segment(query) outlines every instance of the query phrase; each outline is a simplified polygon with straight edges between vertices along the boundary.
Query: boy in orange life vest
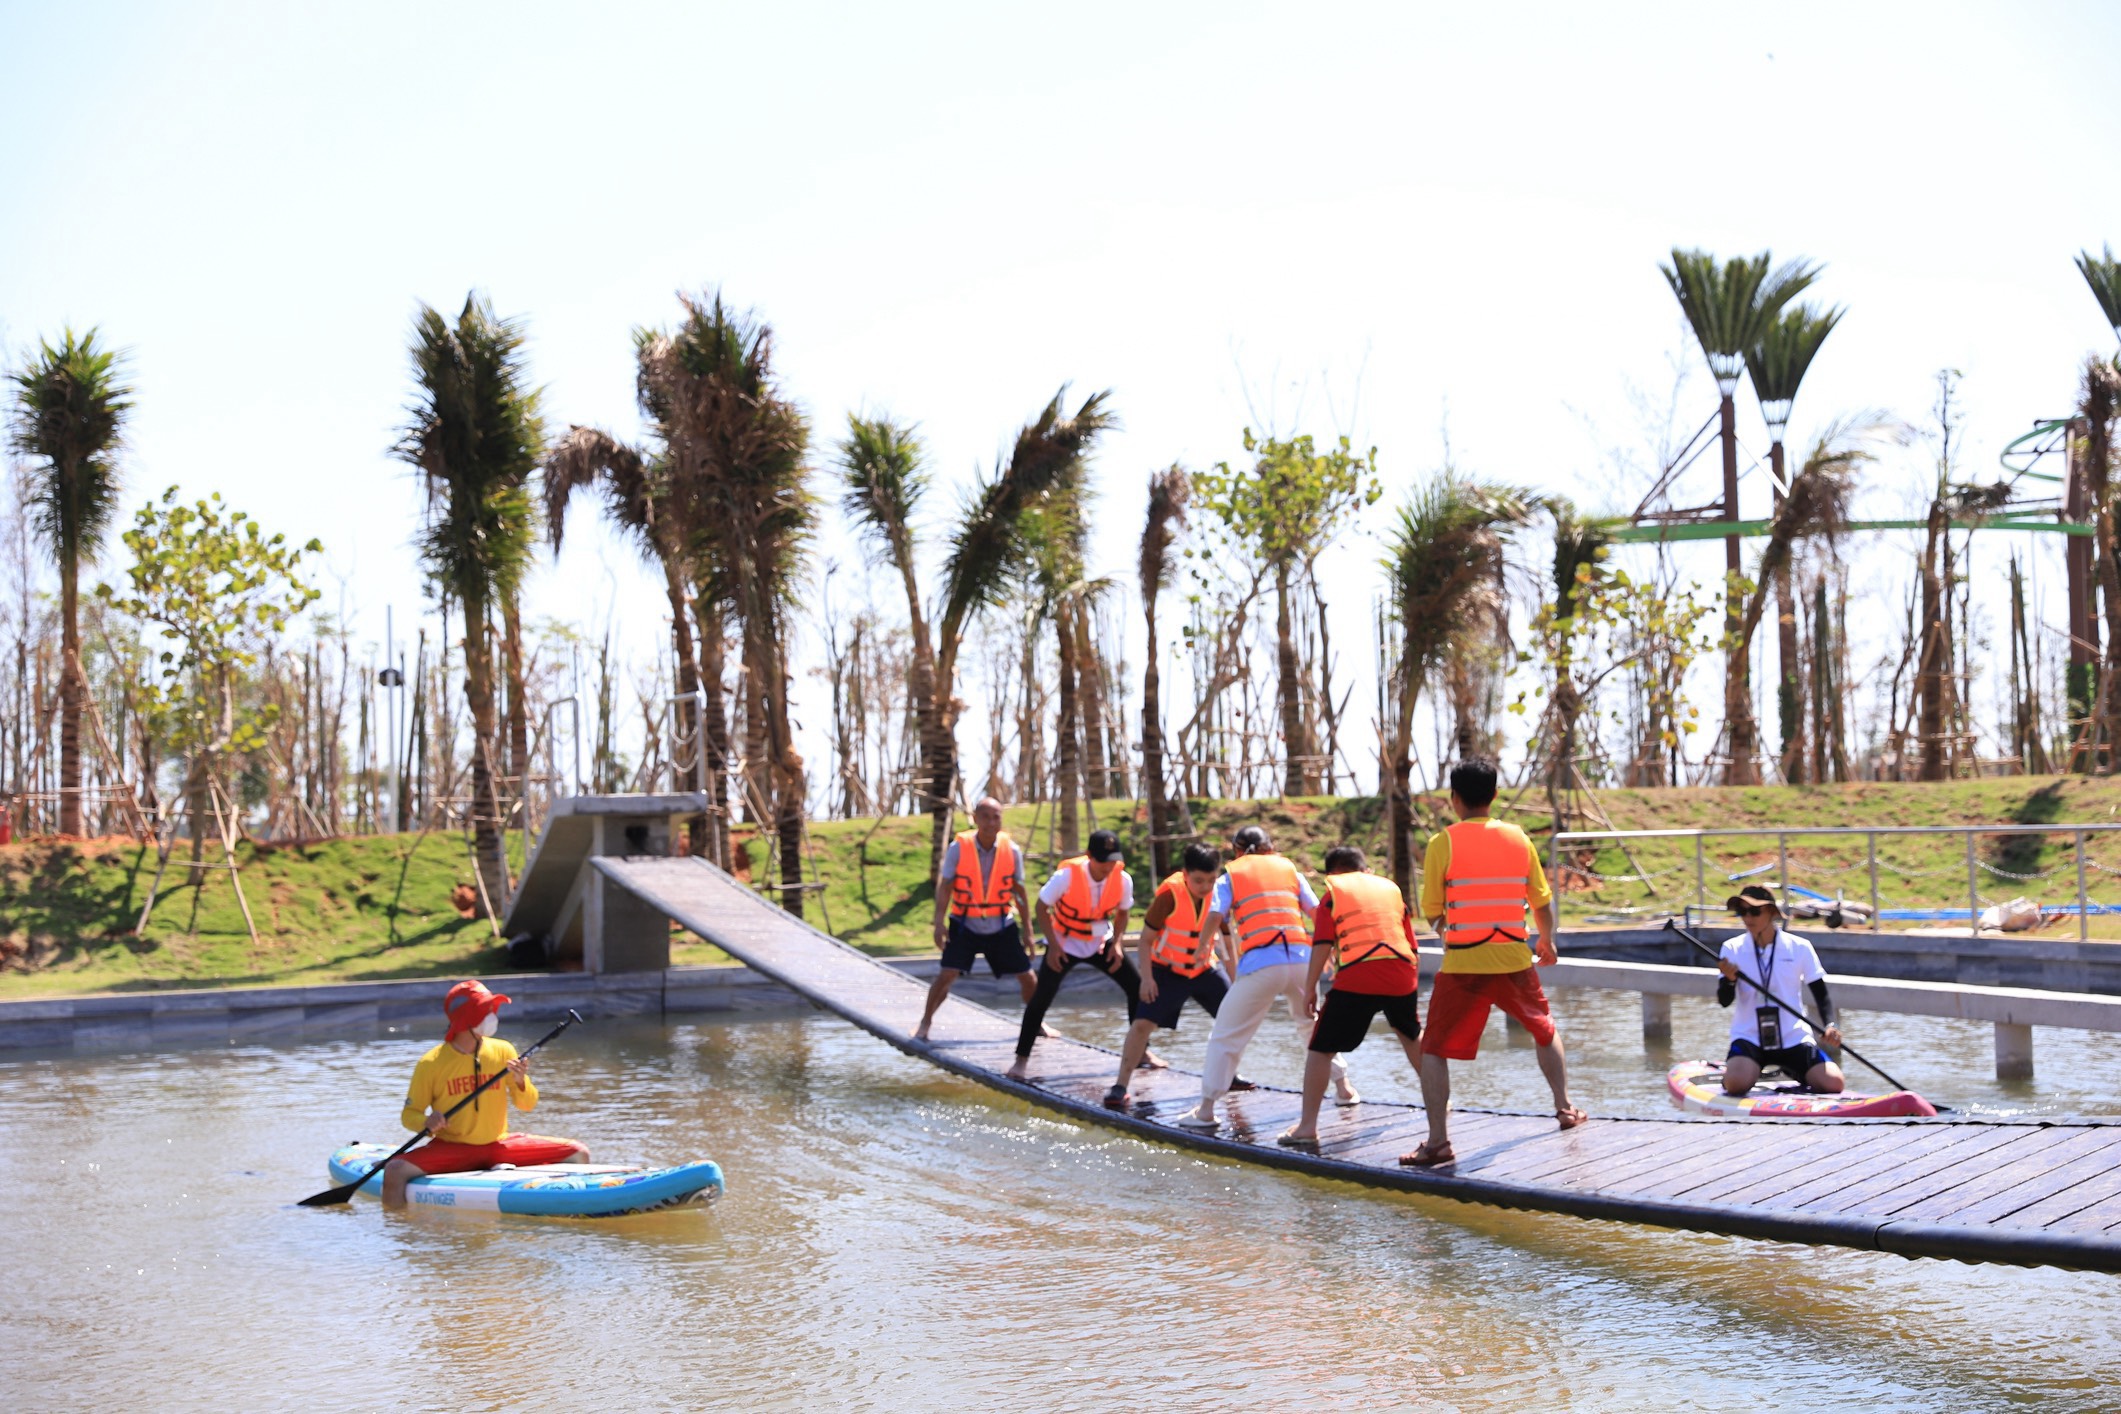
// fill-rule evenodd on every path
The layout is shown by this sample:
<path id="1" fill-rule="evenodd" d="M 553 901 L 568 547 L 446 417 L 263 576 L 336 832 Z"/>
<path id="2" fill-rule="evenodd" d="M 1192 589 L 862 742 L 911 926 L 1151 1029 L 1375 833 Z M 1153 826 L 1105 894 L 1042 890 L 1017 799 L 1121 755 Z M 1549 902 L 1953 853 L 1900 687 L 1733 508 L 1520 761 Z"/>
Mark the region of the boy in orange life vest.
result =
<path id="1" fill-rule="evenodd" d="M 1278 1137 L 1283 1146 L 1317 1150 L 1317 1119 L 1335 1056 L 1360 1046 L 1380 1012 L 1392 1028 L 1411 1067 L 1419 1074 L 1418 958 L 1413 925 L 1404 897 L 1394 882 L 1368 873 L 1362 850 L 1341 845 L 1327 851 L 1325 891 L 1315 911 L 1312 954 L 1306 988 L 1306 1015 L 1316 1018 L 1304 1073 L 1301 1117 L 1296 1125 Z M 1330 960 L 1334 968 L 1331 988 L 1321 1009 L 1314 1001 L 1321 976 Z"/>
<path id="2" fill-rule="evenodd" d="M 969 971 L 983 954 L 994 977 L 1016 976 L 1026 1005 L 1035 993 L 1029 958 L 1023 944 L 1020 921 L 1031 916 L 1024 885 L 1022 852 L 1002 829 L 1002 804 L 989 795 L 973 806 L 974 830 L 958 834 L 952 846 L 945 851 L 936 886 L 933 928 L 935 946 L 942 952 L 941 967 L 927 997 L 924 1013 L 912 1039 L 928 1041 L 932 1019 L 961 974 Z"/>
<path id="3" fill-rule="evenodd" d="M 1006 1073 L 1012 1079 L 1025 1079 L 1029 1057 L 1041 1032 L 1045 1015 L 1067 972 L 1084 963 L 1112 977 L 1126 995 L 1130 1024 L 1138 1015 L 1139 976 L 1120 948 L 1127 918 L 1134 902 L 1132 880 L 1126 872 L 1116 833 L 1100 829 L 1089 835 L 1085 855 L 1064 861 L 1039 894 L 1035 920 L 1047 944 L 1034 993 L 1025 1008 L 1015 1060 Z"/>
<path id="4" fill-rule="evenodd" d="M 1538 1065 L 1551 1090 L 1561 1129 L 1577 1127 L 1587 1116 L 1568 1099 L 1564 1050 L 1534 969 L 1534 953 L 1525 940 L 1525 912 L 1529 905 L 1538 928 L 1537 965 L 1555 964 L 1555 910 L 1536 850 L 1518 827 L 1487 818 L 1497 787 L 1493 763 L 1470 759 L 1455 766 L 1450 774 L 1451 804 L 1460 821 L 1431 837 L 1425 859 L 1421 910 L 1443 937 L 1445 955 L 1430 996 L 1428 1025 L 1421 1042 L 1421 1081 L 1430 1137 L 1399 1163 L 1424 1167 L 1450 1162 L 1455 1157 L 1448 1138 L 1449 1061 L 1474 1059 L 1491 1006 L 1498 1006 L 1525 1025 L 1537 1045 Z"/>
<path id="5" fill-rule="evenodd" d="M 384 1170 L 382 1199 L 386 1208 L 403 1208 L 407 1184 L 416 1177 L 492 1168 L 504 1163 L 518 1167 L 588 1161 L 588 1150 L 576 1141 L 507 1133 L 510 1106 L 527 1113 L 537 1105 L 538 1093 L 528 1074 L 529 1063 L 507 1042 L 495 1038 L 498 1008 L 510 1000 L 473 979 L 454 984 L 443 1001 L 447 1025 L 445 1040 L 425 1053 L 417 1063 L 401 1119 L 408 1130 L 425 1130 L 432 1136 L 426 1144 L 389 1163 Z M 443 1114 L 499 1069 L 508 1071 L 508 1079 L 487 1089 L 451 1120 Z"/>
<path id="6" fill-rule="evenodd" d="M 1104 1097 L 1107 1107 L 1121 1108 L 1129 1101 L 1128 1084 L 1147 1054 L 1149 1038 L 1157 1028 L 1174 1029 L 1189 997 L 1214 1018 L 1228 989 L 1225 977 L 1215 967 L 1215 937 L 1203 931 L 1204 916 L 1222 864 L 1220 850 L 1194 842 L 1184 850 L 1181 870 L 1163 880 L 1146 912 L 1138 944 L 1139 1007 L 1123 1043 L 1118 1079 Z"/>

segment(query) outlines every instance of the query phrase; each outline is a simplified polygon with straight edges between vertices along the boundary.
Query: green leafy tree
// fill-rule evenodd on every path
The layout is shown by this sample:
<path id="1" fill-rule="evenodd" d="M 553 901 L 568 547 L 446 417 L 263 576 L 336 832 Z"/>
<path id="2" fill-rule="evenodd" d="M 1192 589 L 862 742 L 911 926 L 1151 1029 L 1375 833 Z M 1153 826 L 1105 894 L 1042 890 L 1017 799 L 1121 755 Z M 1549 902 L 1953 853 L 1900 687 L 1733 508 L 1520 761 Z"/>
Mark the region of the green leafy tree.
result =
<path id="1" fill-rule="evenodd" d="M 61 628 L 59 818 L 61 834 L 82 833 L 81 721 L 87 686 L 80 662 L 79 575 L 96 558 L 116 511 L 120 479 L 115 457 L 132 403 L 132 389 L 123 381 L 120 355 L 99 343 L 96 329 L 78 336 L 69 327 L 56 344 L 41 340 L 38 350 L 12 377 L 14 394 L 9 443 L 13 451 L 29 460 L 36 527 L 59 568 Z"/>
<path id="2" fill-rule="evenodd" d="M 153 739 L 184 755 L 194 863 L 199 859 L 205 823 L 213 815 L 208 782 L 219 779 L 226 794 L 225 762 L 262 748 L 278 716 L 278 704 L 266 695 L 243 692 L 245 675 L 320 593 L 303 578 L 303 557 L 321 552 L 319 541 L 292 546 L 282 533 L 267 534 L 245 512 L 228 510 L 218 494 L 186 504 L 173 486 L 140 510 L 121 539 L 133 557 L 122 589 L 99 584 L 95 595 L 108 607 L 159 631 L 160 647 L 150 638 L 154 674 L 140 689 L 136 707 L 152 724 Z"/>
<path id="3" fill-rule="evenodd" d="M 1302 700 L 1303 686 L 1295 635 L 1292 588 L 1362 509 L 1382 497 L 1382 484 L 1375 470 L 1376 450 L 1357 455 L 1346 436 L 1321 452 L 1308 434 L 1288 440 L 1257 436 L 1247 428 L 1242 443 L 1253 464 L 1237 471 L 1225 462 L 1196 478 L 1197 501 L 1218 524 L 1226 542 L 1242 557 L 1266 569 L 1274 587 L 1277 615 L 1277 692 L 1284 742 L 1284 791 L 1302 796 L 1319 793 L 1322 758 L 1308 728 Z M 1327 680 L 1318 685 L 1321 702 L 1331 702 L 1331 663 L 1320 665 Z"/>
<path id="4" fill-rule="evenodd" d="M 1772 268 L 1768 252 L 1719 262 L 1705 251 L 1673 249 L 1670 264 L 1660 267 L 1703 351 L 1719 390 L 1723 483 L 1723 518 L 1738 520 L 1738 470 L 1734 395 L 1747 352 L 1755 347 L 1784 305 L 1816 280 L 1818 267 L 1807 260 L 1793 260 Z M 1726 658 L 1725 727 L 1728 784 L 1755 784 L 1757 744 L 1747 660 L 1735 654 Z M 1742 569 L 1741 542 L 1736 534 L 1726 537 L 1726 573 L 1735 582 Z M 1734 633 L 1742 610 L 1741 593 L 1733 587 L 1726 597 L 1726 631 Z"/>
<path id="5" fill-rule="evenodd" d="M 474 849 L 483 896 L 481 908 L 500 909 L 508 897 L 508 879 L 496 782 L 497 727 L 494 654 L 487 624 L 495 611 L 516 594 L 532 559 L 535 534 L 530 482 L 545 452 L 539 392 L 528 381 L 522 322 L 496 317 L 490 302 L 473 292 L 454 321 L 423 303 L 416 314 L 410 349 L 416 394 L 395 453 L 420 471 L 426 488 L 426 514 L 418 545 L 429 576 L 463 610 L 466 699 L 474 734 L 471 764 Z"/>

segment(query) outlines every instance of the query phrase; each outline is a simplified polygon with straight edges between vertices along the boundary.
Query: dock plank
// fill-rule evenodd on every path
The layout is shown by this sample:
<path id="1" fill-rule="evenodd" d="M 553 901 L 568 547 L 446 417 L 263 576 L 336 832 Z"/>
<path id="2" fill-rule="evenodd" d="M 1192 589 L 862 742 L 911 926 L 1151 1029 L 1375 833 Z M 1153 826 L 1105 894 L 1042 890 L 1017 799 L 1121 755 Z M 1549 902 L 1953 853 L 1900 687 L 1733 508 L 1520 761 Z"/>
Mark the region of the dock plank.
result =
<path id="1" fill-rule="evenodd" d="M 1395 1161 L 1424 1137 L 1427 1122 L 1420 1106 L 1375 1101 L 1322 1113 L 1320 1153 L 1289 1150 L 1273 1142 L 1297 1117 L 1300 1098 L 1289 1090 L 1264 1087 L 1227 1096 L 1216 1133 L 1189 1131 L 1172 1122 L 1197 1104 L 1199 1077 L 1177 1069 L 1136 1073 L 1125 1109 L 1103 1106 L 1118 1060 L 1112 1052 L 1070 1038 L 1040 1040 L 1025 1083 L 1007 1079 L 1018 1023 L 956 997 L 937 1013 L 933 1042 L 912 1042 L 926 987 L 791 917 L 702 859 L 597 859 L 588 865 L 749 965 L 906 1052 L 965 1078 L 1080 1120 L 1225 1158 L 1472 1202 L 1701 1231 L 1976 1261 L 2031 1262 L 2121 1272 L 2121 1126 L 2098 1121 L 1800 1121 L 1595 1118 L 1562 1132 L 1550 1115 L 1455 1109 L 1450 1120 L 1457 1161 L 1428 1171 L 1402 1168 Z"/>

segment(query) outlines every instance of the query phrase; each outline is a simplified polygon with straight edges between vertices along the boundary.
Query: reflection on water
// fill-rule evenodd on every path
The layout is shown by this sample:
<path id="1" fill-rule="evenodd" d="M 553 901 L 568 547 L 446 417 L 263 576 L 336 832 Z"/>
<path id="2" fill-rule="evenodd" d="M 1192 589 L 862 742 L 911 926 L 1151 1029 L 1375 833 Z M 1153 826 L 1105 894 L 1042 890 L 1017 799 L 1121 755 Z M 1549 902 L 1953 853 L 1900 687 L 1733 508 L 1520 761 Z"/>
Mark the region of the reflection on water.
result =
<path id="1" fill-rule="evenodd" d="M 1064 1122 L 930 1070 L 833 1020 L 810 1015 L 726 1024 L 596 1024 L 541 1056 L 540 1130 L 583 1138 L 601 1159 L 714 1157 L 728 1170 L 729 1193 L 715 1208 L 596 1223 L 539 1222 L 424 1209 L 388 1219 L 366 1198 L 343 1210 L 300 1210 L 335 1143 L 390 1136 L 403 1080 L 426 1039 L 0 1064 L 0 1225 L 11 1288 L 0 1308 L 0 1399 L 11 1408 L 172 1406 L 498 1408 L 562 1401 L 611 1407 L 1029 1408 L 1846 1409 L 2104 1408 L 2121 1369 L 2121 1282 L 2090 1275 L 1953 1265 L 1659 1232 L 1394 1196 L 1211 1160 Z M 2108 1110 L 2121 1070 L 2111 1039 L 2042 1031 L 2038 1094 L 2010 1094 L 1988 1079 L 1987 1027 L 1863 1015 L 1851 1037 L 1934 1097 L 2002 1109 Z M 1582 992 L 1558 998 L 1584 1103 L 1601 1112 L 1662 1113 L 1662 1057 L 1644 1056 L 1634 997 Z M 1496 1028 L 1483 1061 L 1460 1069 L 1464 1102 L 1529 1107 L 1544 1099 L 1531 1059 Z M 1269 1083 L 1292 1079 L 1299 1049 L 1287 1024 L 1270 1022 L 1245 1069 Z M 1358 1054 L 1357 1080 L 1379 1097 L 1411 1093 L 1403 1060 L 1378 1039 Z M 1709 1052 L 1721 1030 L 1708 1005 L 1675 1007 L 1679 1057 Z M 1056 1018 L 1070 1033 L 1111 1041 L 1116 1011 L 1094 993 Z M 1195 1062 L 1207 1028 L 1192 1015 L 1165 1052 Z"/>

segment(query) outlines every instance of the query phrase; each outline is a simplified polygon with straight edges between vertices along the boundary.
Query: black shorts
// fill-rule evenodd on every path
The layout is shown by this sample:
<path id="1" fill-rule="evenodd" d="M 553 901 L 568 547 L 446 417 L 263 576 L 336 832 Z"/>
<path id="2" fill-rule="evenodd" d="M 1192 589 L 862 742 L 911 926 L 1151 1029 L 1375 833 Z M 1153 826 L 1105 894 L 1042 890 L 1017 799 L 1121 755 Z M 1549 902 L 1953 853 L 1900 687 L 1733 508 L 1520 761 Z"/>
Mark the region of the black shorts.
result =
<path id="1" fill-rule="evenodd" d="M 1381 1013 L 1394 1030 L 1410 1041 L 1419 1040 L 1420 1025 L 1416 992 L 1391 995 L 1350 992 L 1336 989 L 1329 991 L 1321 1007 L 1308 1048 L 1312 1053 L 1339 1054 L 1355 1050 L 1363 1043 L 1375 1018 Z"/>
<path id="2" fill-rule="evenodd" d="M 1185 977 L 1160 962 L 1151 965 L 1157 992 L 1155 1001 L 1141 1003 L 1136 1014 L 1136 1021 L 1153 1021 L 1158 1028 L 1176 1029 L 1183 1007 L 1189 999 L 1197 1001 L 1211 1017 L 1216 1014 L 1228 990 L 1228 985 L 1222 974 L 1212 966 L 1195 977 Z"/>
<path id="3" fill-rule="evenodd" d="M 1019 924 L 1012 918 L 1001 931 L 990 934 L 976 934 L 964 927 L 964 920 L 954 915 L 950 918 L 946 945 L 942 953 L 941 968 L 969 974 L 979 956 L 985 955 L 991 972 L 998 978 L 1029 972 L 1031 963 L 1022 944 Z"/>
<path id="4" fill-rule="evenodd" d="M 1805 1043 L 1766 1051 L 1756 1043 L 1745 1040 L 1733 1040 L 1726 1057 L 1742 1057 L 1752 1060 L 1763 1069 L 1776 1068 L 1788 1077 L 1801 1082 L 1813 1067 L 1823 1063 L 1831 1063 L 1831 1057 L 1814 1043 Z"/>

